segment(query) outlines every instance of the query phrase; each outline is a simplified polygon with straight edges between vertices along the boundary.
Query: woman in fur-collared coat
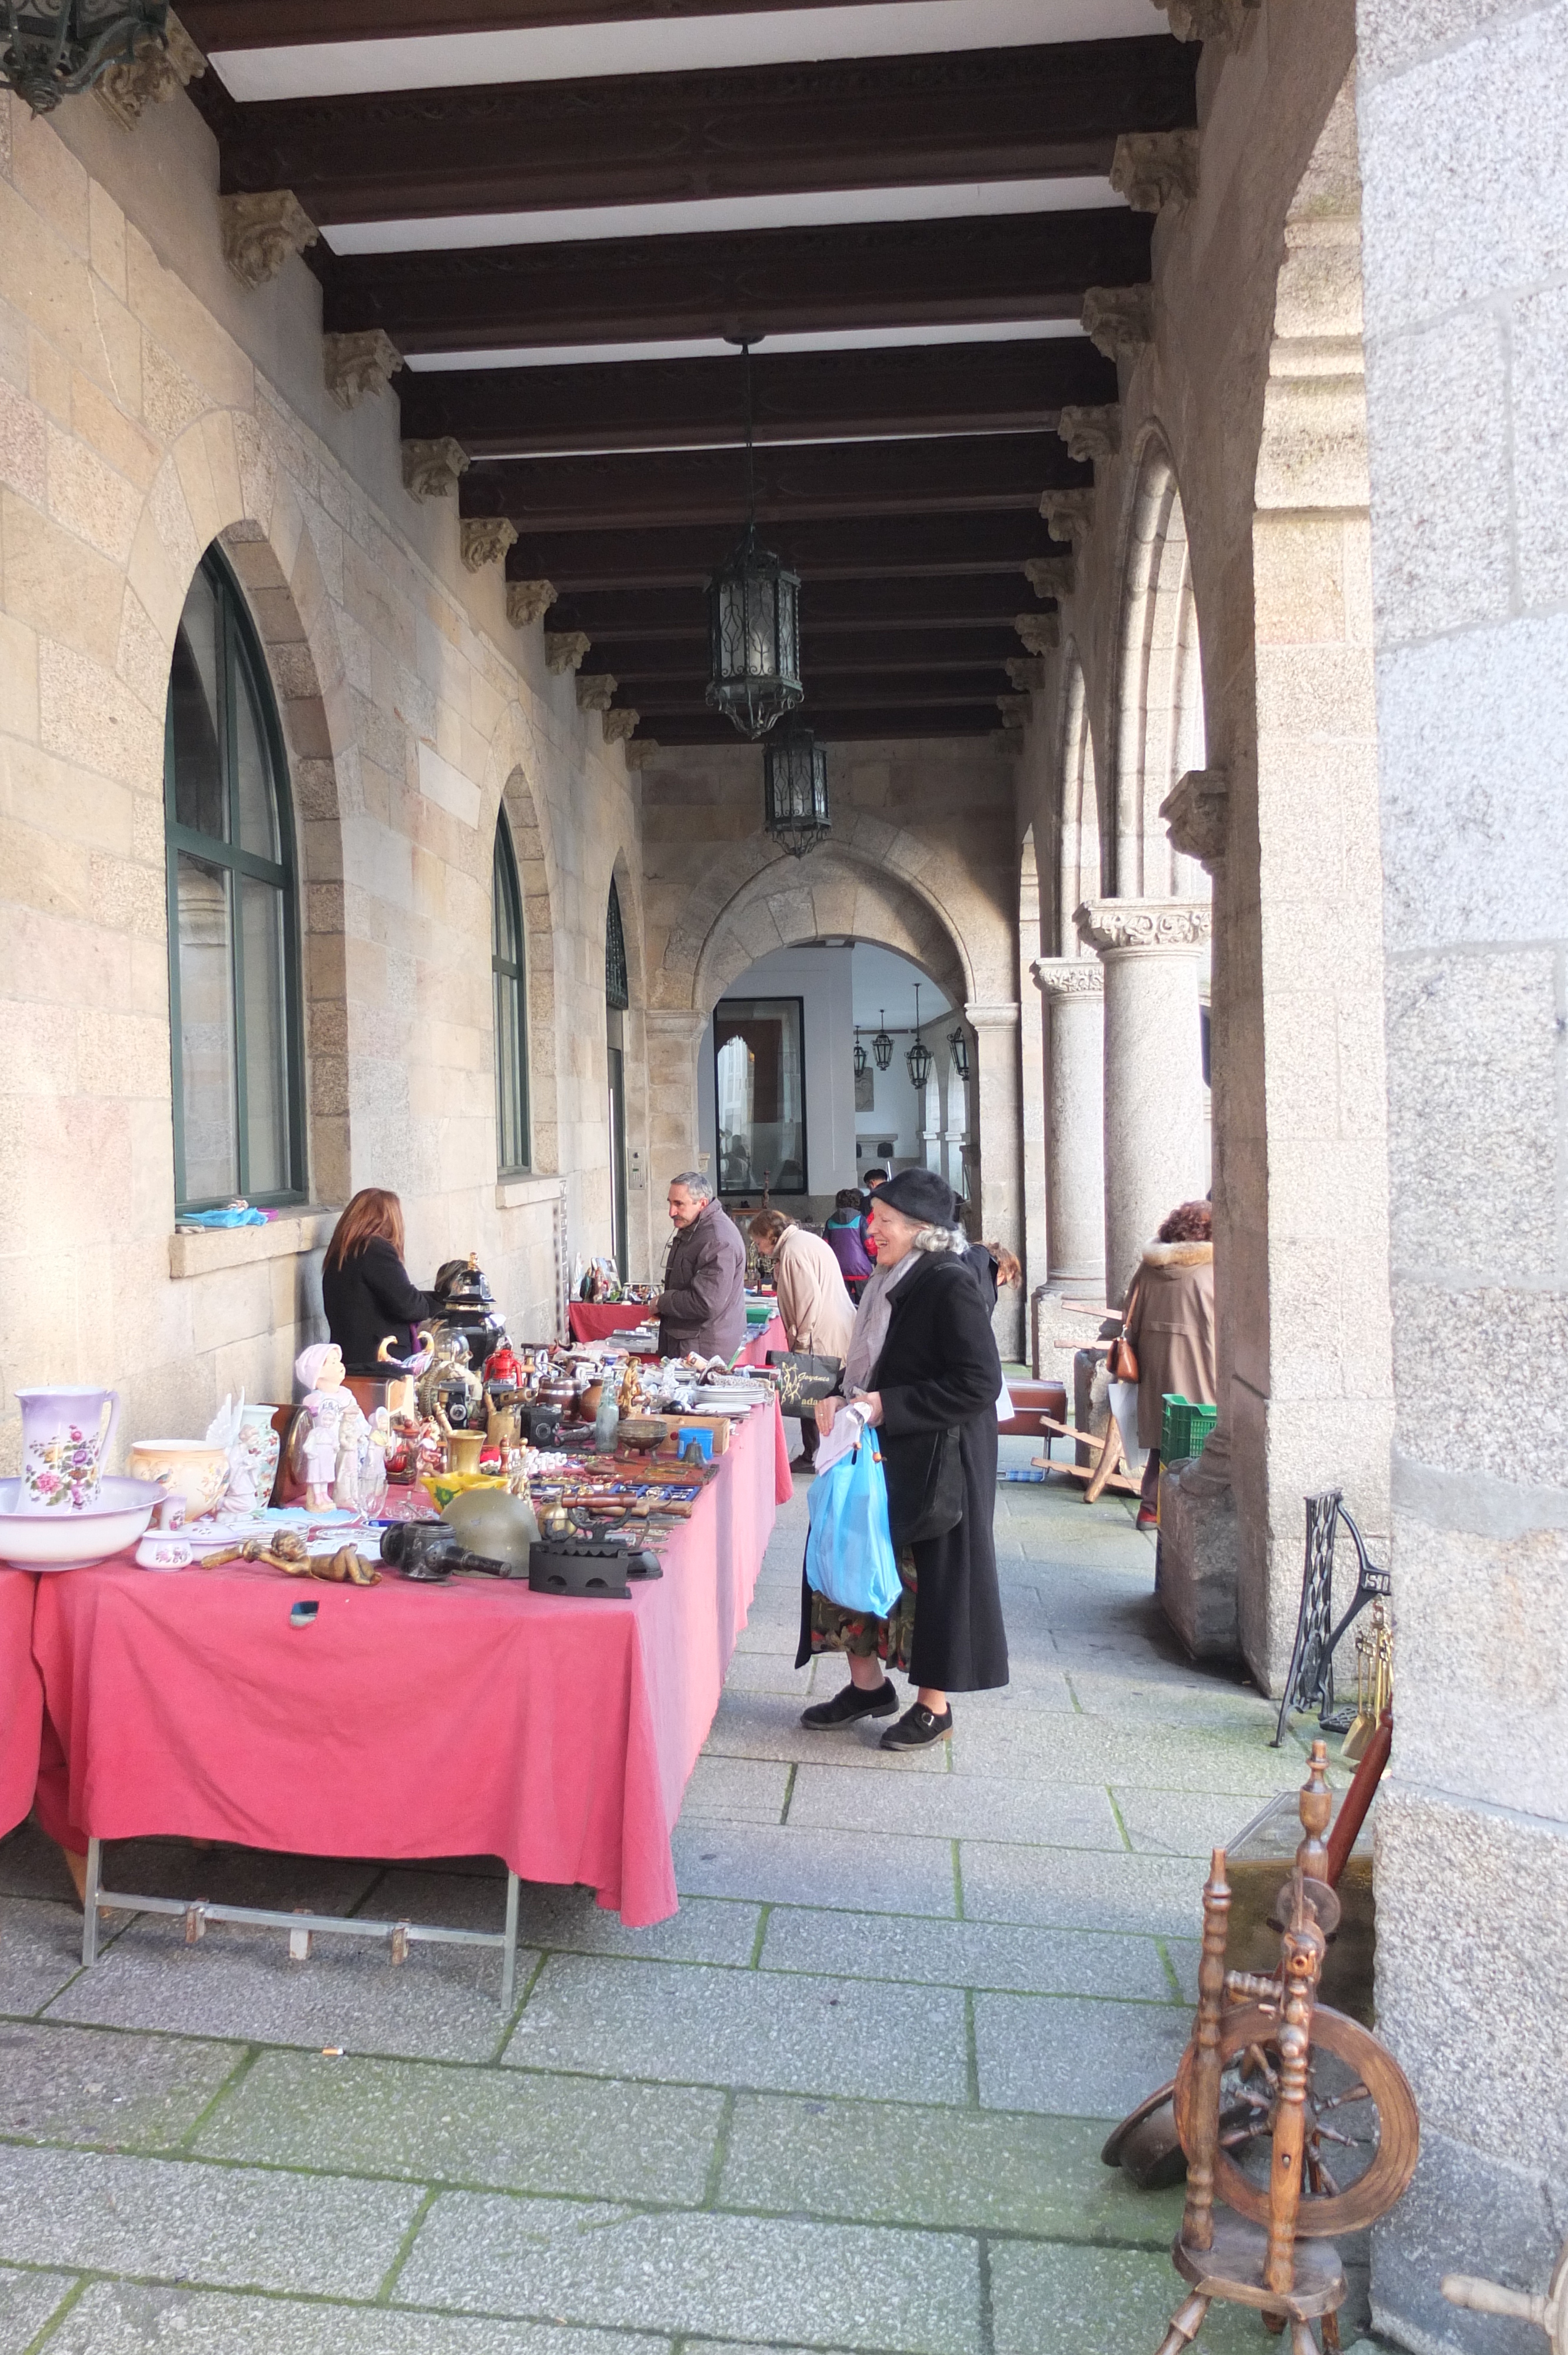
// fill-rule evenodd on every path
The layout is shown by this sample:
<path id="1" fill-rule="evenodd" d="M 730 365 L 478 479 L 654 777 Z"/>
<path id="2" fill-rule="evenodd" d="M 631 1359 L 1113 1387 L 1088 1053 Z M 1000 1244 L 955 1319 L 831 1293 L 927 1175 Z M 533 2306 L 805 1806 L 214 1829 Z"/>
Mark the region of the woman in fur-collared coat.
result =
<path id="1" fill-rule="evenodd" d="M 1138 1442 L 1149 1451 L 1138 1525 L 1151 1526 L 1156 1518 L 1164 1395 L 1178 1394 L 1195 1403 L 1217 1403 L 1211 1204 L 1206 1201 L 1189 1201 L 1179 1206 L 1160 1225 L 1157 1241 L 1144 1250 L 1123 1311 L 1124 1333 L 1136 1353 L 1139 1366 Z"/>

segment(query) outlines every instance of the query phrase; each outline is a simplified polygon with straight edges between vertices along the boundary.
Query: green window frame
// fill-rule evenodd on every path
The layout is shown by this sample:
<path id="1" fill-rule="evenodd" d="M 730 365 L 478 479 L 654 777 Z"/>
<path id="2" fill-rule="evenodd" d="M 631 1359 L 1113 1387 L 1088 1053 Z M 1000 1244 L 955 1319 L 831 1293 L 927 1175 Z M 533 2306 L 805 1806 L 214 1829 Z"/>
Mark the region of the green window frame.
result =
<path id="1" fill-rule="evenodd" d="M 296 856 L 286 755 L 260 645 L 235 579 L 217 549 L 208 549 L 193 578 L 176 635 L 166 709 L 164 780 L 175 1188 L 179 1211 L 217 1207 L 237 1198 L 269 1207 L 305 1199 L 305 1131 Z"/>
<path id="2" fill-rule="evenodd" d="M 493 971 L 494 1007 L 498 1175 L 526 1174 L 531 1167 L 525 938 L 520 882 L 507 821 L 503 812 L 498 817 L 494 847 L 493 892 Z"/>

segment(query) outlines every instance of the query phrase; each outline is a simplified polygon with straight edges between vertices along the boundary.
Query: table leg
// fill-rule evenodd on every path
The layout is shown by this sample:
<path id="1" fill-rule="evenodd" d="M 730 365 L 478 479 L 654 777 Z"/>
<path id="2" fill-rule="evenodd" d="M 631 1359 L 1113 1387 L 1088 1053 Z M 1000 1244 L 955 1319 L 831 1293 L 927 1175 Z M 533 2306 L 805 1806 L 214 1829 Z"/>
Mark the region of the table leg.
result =
<path id="1" fill-rule="evenodd" d="M 90 1838 L 88 1844 L 83 1903 L 82 1964 L 84 1967 L 91 1966 L 97 1960 L 99 1919 L 98 1899 L 101 1883 L 101 1843 L 97 1838 Z"/>
<path id="2" fill-rule="evenodd" d="M 519 1906 L 519 1881 L 517 1872 L 508 1870 L 501 1999 L 503 2011 L 509 2015 L 514 2005 Z"/>

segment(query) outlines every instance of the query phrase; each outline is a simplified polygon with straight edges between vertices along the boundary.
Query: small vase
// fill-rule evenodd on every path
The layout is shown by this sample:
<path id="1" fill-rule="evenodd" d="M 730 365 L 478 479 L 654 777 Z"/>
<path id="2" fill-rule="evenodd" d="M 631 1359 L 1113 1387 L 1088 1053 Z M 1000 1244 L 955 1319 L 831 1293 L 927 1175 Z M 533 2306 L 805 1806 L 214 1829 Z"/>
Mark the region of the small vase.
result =
<path id="1" fill-rule="evenodd" d="M 243 1410 L 239 1432 L 230 1454 L 231 1468 L 237 1474 L 241 1465 L 249 1472 L 255 1508 L 264 1508 L 270 1504 L 281 1455 L 281 1440 L 273 1425 L 274 1407 L 260 1403 L 249 1405 Z M 231 1476 L 231 1494 L 237 1484 Z"/>
<path id="2" fill-rule="evenodd" d="M 98 1506 L 103 1463 L 119 1418 L 119 1392 L 102 1388 L 64 1387 L 17 1390 L 23 1422 L 22 1476 L 16 1509 L 26 1515 L 91 1510 Z"/>

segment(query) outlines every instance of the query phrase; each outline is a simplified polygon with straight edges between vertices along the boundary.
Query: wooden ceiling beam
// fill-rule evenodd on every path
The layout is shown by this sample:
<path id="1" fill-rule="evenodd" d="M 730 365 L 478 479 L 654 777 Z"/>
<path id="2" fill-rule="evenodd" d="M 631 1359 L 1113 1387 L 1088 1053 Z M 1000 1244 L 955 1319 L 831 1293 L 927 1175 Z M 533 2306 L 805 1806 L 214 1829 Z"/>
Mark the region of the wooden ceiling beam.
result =
<path id="1" fill-rule="evenodd" d="M 967 705 L 943 705 L 922 702 L 866 708 L 833 703 L 802 707 L 802 718 L 823 743 L 873 741 L 993 736 L 1001 725 L 994 700 Z M 755 751 L 760 792 L 761 749 L 745 747 L 729 722 L 720 715 L 695 711 L 672 712 L 644 719 L 636 734 L 667 748 L 726 746 Z"/>
<path id="2" fill-rule="evenodd" d="M 381 327 L 403 354 L 474 350 L 996 322 L 1077 318 L 1090 285 L 1122 286 L 1148 281 L 1152 216 L 1121 208 L 932 220 L 352 257 L 334 255 L 319 243 L 306 256 L 325 286 L 323 326 L 332 333 Z"/>
<path id="3" fill-rule="evenodd" d="M 1117 370 L 1086 337 L 1073 336 L 806 353 L 756 352 L 752 360 L 754 433 L 758 443 L 811 436 L 836 440 L 873 434 L 1051 430 L 1063 405 L 1104 405 L 1118 400 Z M 406 438 L 455 437 L 472 458 L 601 450 L 652 449 L 709 442 L 737 443 L 744 431 L 744 376 L 737 358 L 708 357 L 446 371 L 404 369 L 396 380 Z"/>
<path id="4" fill-rule="evenodd" d="M 1005 674 L 980 668 L 935 674 L 916 690 L 906 680 L 879 671 L 834 674 L 829 690 L 819 699 L 809 691 L 803 715 L 810 722 L 813 705 L 820 699 L 824 707 L 866 709 L 901 709 L 916 696 L 923 706 L 934 709 L 969 705 L 984 707 L 996 715 L 996 695 L 1009 691 Z M 660 714 L 704 709 L 703 681 L 698 681 L 694 693 L 689 682 L 647 677 L 634 683 L 616 673 L 619 702 L 634 704 L 656 735 Z"/>
<path id="5" fill-rule="evenodd" d="M 406 38 L 592 24 L 691 20 L 715 15 L 768 13 L 786 8 L 842 5 L 842 0 L 185 0 L 180 19 L 203 51 L 258 48 L 397 37 Z"/>
<path id="6" fill-rule="evenodd" d="M 1008 660 L 1019 657 L 1024 652 L 1010 622 L 999 629 L 947 631 L 939 627 L 867 626 L 853 634 L 802 629 L 802 677 L 810 681 L 837 672 L 969 670 L 988 664 L 1001 672 Z M 643 677 L 697 680 L 700 696 L 708 676 L 706 629 L 685 636 L 615 641 L 593 640 L 594 654 L 587 668 L 609 668 L 622 685 L 622 699 L 637 700 L 636 694 L 626 694 L 627 682 Z M 1001 676 L 997 691 L 1006 691 L 1008 681 Z"/>
<path id="7" fill-rule="evenodd" d="M 222 194 L 290 188 L 317 226 L 476 214 L 1108 174 L 1118 132 L 1181 129 L 1194 125 L 1197 48 L 1156 32 L 1149 37 L 922 55 L 311 98 L 238 106 L 214 76 L 191 86 L 219 140 Z"/>
<path id="8" fill-rule="evenodd" d="M 1022 575 L 1029 558 L 1069 555 L 1070 549 L 1053 540 L 1039 516 L 1016 511 L 978 516 L 891 517 L 853 520 L 804 520 L 792 524 L 789 535 L 789 559 L 805 582 L 1013 574 L 1018 577 L 1021 610 L 1030 610 L 1033 595 Z M 726 529 L 688 525 L 667 530 L 556 532 L 524 534 L 507 554 L 506 571 L 511 581 L 548 580 L 563 599 L 590 592 L 701 588 L 730 552 L 734 535 Z"/>
<path id="9" fill-rule="evenodd" d="M 810 643 L 826 646 L 839 634 L 904 629 L 968 634 L 1009 631 L 1019 610 L 1042 610 L 1015 572 L 848 582 L 815 578 L 802 596 L 802 626 Z M 610 655 L 625 642 L 651 645 L 706 639 L 705 606 L 696 585 L 682 589 L 632 589 L 577 594 L 561 602 L 546 614 L 545 626 L 551 631 L 582 631 Z"/>

